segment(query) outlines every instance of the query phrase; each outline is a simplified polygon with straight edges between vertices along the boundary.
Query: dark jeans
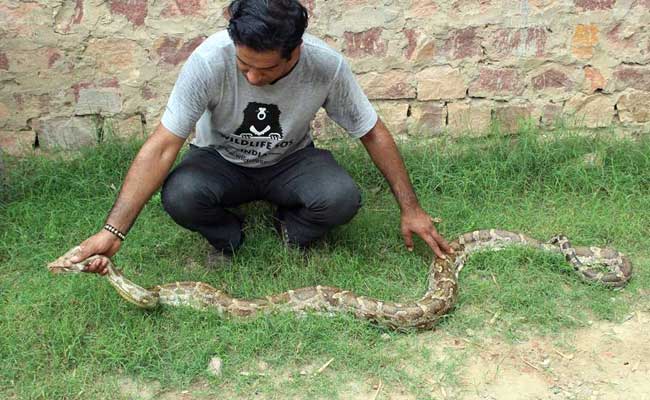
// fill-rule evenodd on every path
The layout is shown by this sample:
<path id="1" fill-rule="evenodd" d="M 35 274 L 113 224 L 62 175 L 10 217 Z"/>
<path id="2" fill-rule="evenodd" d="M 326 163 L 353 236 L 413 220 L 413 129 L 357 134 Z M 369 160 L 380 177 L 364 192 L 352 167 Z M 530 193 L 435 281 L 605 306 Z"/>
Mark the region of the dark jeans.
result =
<path id="1" fill-rule="evenodd" d="M 230 252 L 242 244 L 242 219 L 227 209 L 255 200 L 266 200 L 278 206 L 277 217 L 285 223 L 289 243 L 303 247 L 320 238 L 335 226 L 344 224 L 351 220 L 361 205 L 360 193 L 356 184 L 346 171 L 336 162 L 330 152 L 310 146 L 294 153 L 274 165 L 260 168 L 246 168 L 227 162 L 215 149 L 192 146 L 181 162 L 167 177 L 162 190 L 162 200 L 164 208 L 179 225 L 202 234 L 215 249 Z"/>

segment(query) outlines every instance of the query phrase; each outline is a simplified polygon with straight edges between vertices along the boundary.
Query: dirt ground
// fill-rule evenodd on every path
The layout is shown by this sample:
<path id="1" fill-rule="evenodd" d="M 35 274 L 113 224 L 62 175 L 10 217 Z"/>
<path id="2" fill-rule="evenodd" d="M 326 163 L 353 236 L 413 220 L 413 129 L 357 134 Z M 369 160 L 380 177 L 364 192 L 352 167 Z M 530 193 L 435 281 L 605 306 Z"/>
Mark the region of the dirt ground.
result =
<path id="1" fill-rule="evenodd" d="M 467 368 L 463 381 L 463 391 L 452 398 L 472 400 L 549 399 L 593 399 L 614 400 L 619 399 L 650 400 L 650 314 L 638 312 L 622 324 L 598 323 L 588 328 L 579 330 L 571 340 L 560 348 L 549 340 L 541 338 L 514 345 L 495 342 L 485 346 L 466 363 Z M 446 398 L 441 392 L 440 398 Z"/>
<path id="2" fill-rule="evenodd" d="M 422 383 L 430 393 L 430 398 L 444 400 L 510 400 L 519 399 L 585 400 L 589 399 L 612 400 L 650 400 L 650 313 L 638 311 L 632 314 L 622 323 L 598 322 L 573 332 L 567 337 L 550 339 L 542 337 L 515 344 L 494 339 L 480 342 L 463 338 L 447 337 L 431 345 L 425 344 L 431 351 L 444 357 L 449 354 L 450 348 L 462 351 L 469 350 L 470 356 L 464 360 L 460 369 L 459 384 L 449 384 L 436 376 L 436 370 Z M 418 398 L 402 388 L 385 385 L 381 382 L 360 381 L 341 384 L 340 398 L 344 400 L 410 400 Z M 190 390 L 179 392 L 167 391 L 160 393 L 154 388 L 135 384 L 128 380 L 122 380 L 121 393 L 128 398 L 167 400 L 200 400 L 213 398 L 206 394 L 206 385 L 197 385 Z M 252 398 L 266 398 L 263 394 Z M 423 343 L 430 341 L 423 338 Z"/>

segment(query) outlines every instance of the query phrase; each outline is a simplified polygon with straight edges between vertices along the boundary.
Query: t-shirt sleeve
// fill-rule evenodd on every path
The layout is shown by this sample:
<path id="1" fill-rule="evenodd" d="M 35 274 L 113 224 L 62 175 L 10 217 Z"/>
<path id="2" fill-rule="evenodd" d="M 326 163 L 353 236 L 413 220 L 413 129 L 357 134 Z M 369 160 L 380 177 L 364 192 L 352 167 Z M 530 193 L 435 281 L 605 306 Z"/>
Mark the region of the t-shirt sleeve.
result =
<path id="1" fill-rule="evenodd" d="M 329 90 L 327 98 L 323 106 L 330 118 L 347 131 L 350 136 L 354 138 L 360 138 L 372 129 L 375 125 L 378 118 L 375 110 L 355 78 L 349 65 L 344 59 L 342 59 Z"/>
<path id="2" fill-rule="evenodd" d="M 187 138 L 194 128 L 197 122 L 208 106 L 211 93 L 217 93 L 217 77 L 208 64 L 201 56 L 193 53 L 188 59 L 182 68 L 170 95 L 167 105 L 160 122 L 172 133 L 183 138 Z"/>

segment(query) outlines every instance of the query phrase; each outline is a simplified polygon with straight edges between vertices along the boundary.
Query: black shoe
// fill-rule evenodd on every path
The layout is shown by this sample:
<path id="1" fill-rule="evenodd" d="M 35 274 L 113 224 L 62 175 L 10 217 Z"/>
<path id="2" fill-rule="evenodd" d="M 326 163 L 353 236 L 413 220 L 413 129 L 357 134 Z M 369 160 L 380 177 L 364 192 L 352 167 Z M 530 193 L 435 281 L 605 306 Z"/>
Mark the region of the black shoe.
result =
<path id="1" fill-rule="evenodd" d="M 210 247 L 206 256 L 205 264 L 207 269 L 218 269 L 227 267 L 232 264 L 233 255 L 231 251 L 218 250 L 210 246 Z"/>

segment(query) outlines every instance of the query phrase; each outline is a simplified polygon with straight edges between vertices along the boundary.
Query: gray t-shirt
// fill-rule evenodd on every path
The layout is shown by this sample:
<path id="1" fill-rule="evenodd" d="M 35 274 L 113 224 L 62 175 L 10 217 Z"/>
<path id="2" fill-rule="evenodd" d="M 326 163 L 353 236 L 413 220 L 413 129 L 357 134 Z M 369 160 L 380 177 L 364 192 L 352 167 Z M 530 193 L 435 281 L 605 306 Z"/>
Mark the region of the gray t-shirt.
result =
<path id="1" fill-rule="evenodd" d="M 312 143 L 310 123 L 319 109 L 323 107 L 331 118 L 348 132 L 351 137 L 359 138 L 372 129 L 377 121 L 377 114 L 359 85 L 343 56 L 315 37 L 305 33 L 299 61 L 288 75 L 271 85 L 257 87 L 249 84 L 241 72 L 237 69 L 235 47 L 227 32 L 221 31 L 210 36 L 192 53 L 184 65 L 173 89 L 161 121 L 164 126 L 177 136 L 186 138 L 196 126 L 196 137 L 192 143 L 198 147 L 212 146 L 227 160 L 246 167 L 261 167 L 274 164 L 286 156 Z"/>

